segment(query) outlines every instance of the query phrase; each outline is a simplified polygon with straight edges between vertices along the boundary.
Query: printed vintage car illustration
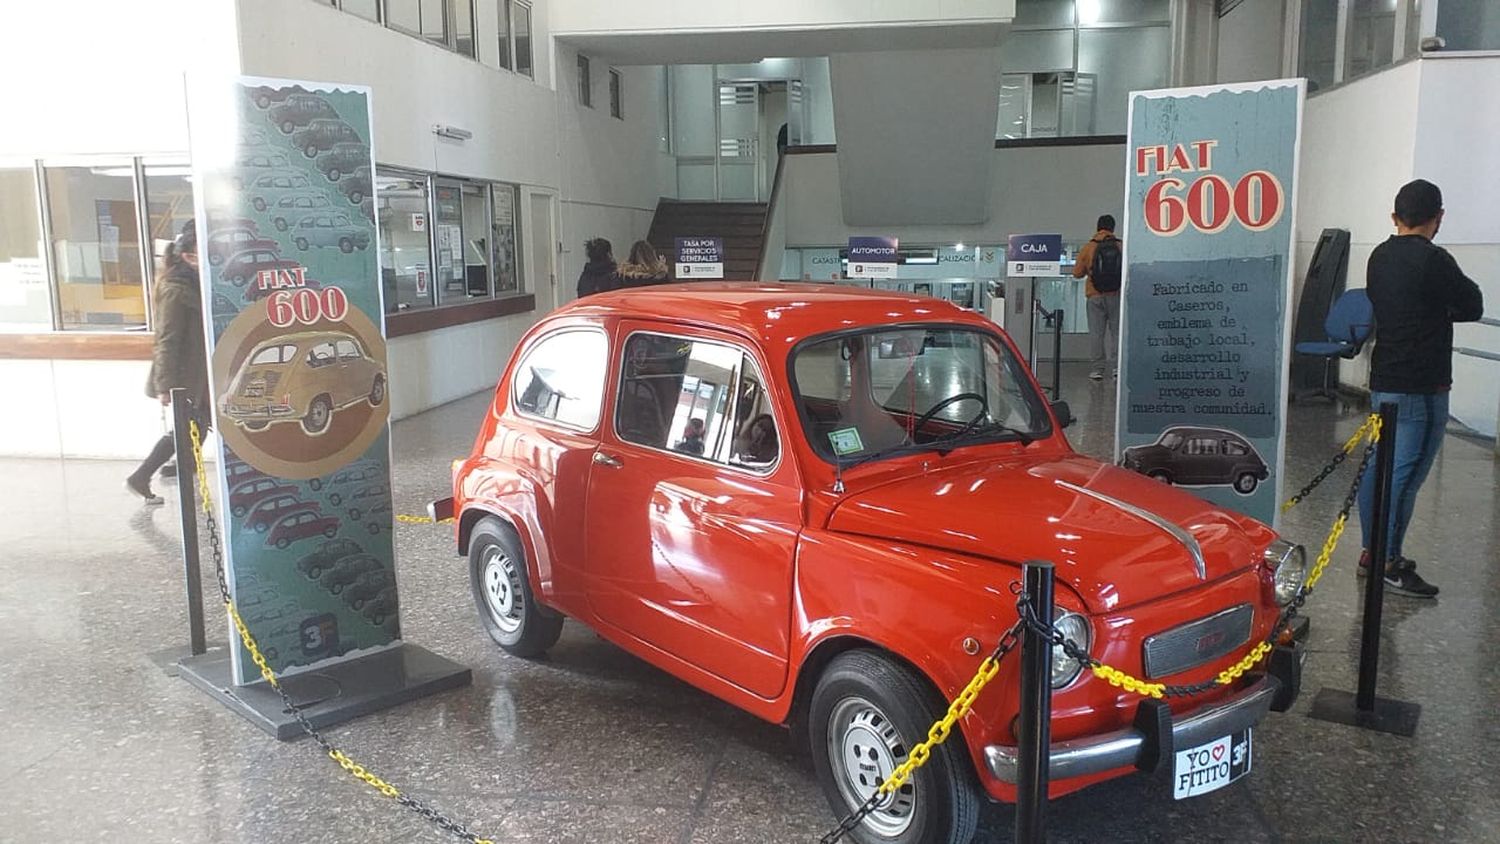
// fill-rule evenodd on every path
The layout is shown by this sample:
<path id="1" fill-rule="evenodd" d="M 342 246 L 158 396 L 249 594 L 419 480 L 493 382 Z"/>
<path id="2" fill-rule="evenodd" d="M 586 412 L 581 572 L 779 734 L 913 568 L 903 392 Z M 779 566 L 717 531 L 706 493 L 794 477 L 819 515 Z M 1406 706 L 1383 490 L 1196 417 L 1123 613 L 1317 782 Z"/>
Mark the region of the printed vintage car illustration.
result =
<path id="1" fill-rule="evenodd" d="M 300 266 L 297 262 L 282 258 L 277 249 L 251 248 L 237 251 L 225 259 L 219 271 L 222 277 L 237 287 L 243 287 L 263 270 L 293 270 Z"/>
<path id="2" fill-rule="evenodd" d="M 343 253 L 350 253 L 357 249 L 366 249 L 370 243 L 370 234 L 362 228 L 356 227 L 346 214 L 311 214 L 299 220 L 294 232 L 294 242 L 299 250 L 305 251 L 312 247 L 336 247 Z"/>
<path id="3" fill-rule="evenodd" d="M 291 139 L 293 144 L 302 151 L 307 158 L 314 158 L 322 151 L 331 149 L 336 143 L 347 143 L 362 144 L 363 140 L 355 130 L 340 119 L 315 119 L 306 126 L 294 132 Z"/>
<path id="4" fill-rule="evenodd" d="M 1051 796 L 1057 798 L 1190 749 L 1227 742 L 1295 701 L 1299 686 L 1296 650 L 1284 647 L 1229 683 L 1212 682 L 1267 639 L 1306 577 L 1305 550 L 1254 519 L 1074 451 L 1061 431 L 1071 417 L 1064 403 L 1048 403 L 1012 342 L 992 321 L 952 303 L 923 296 L 825 285 L 682 284 L 599 293 L 552 312 L 524 336 L 482 415 L 472 453 L 453 464 L 453 497 L 432 503 L 434 518 L 455 517 L 456 551 L 466 559 L 481 630 L 512 655 L 536 656 L 557 642 L 566 617 L 695 687 L 771 722 L 790 724 L 805 747 L 834 818 L 845 818 L 865 804 L 965 688 L 985 654 L 1019 618 L 1013 590 L 1028 559 L 1050 560 L 1059 569 L 1053 629 L 1083 651 L 1146 682 L 1200 686 L 1162 701 L 1168 725 L 1137 718 L 1138 703 L 1059 646 L 1052 651 Z M 1009 662 L 953 732 L 903 786 L 854 821 L 853 840 L 886 844 L 971 841 L 982 798 L 1015 802 L 1020 768 L 1018 667 Z"/>
<path id="5" fill-rule="evenodd" d="M 296 421 L 309 437 L 325 433 L 337 411 L 362 401 L 378 407 L 385 401 L 386 377 L 383 365 L 371 358 L 360 339 L 342 332 L 298 332 L 260 343 L 245 359 L 219 405 L 222 416 L 252 431 L 262 430 L 274 423 Z"/>
<path id="6" fill-rule="evenodd" d="M 252 204 L 256 211 L 265 212 L 272 203 L 289 196 L 302 195 L 314 186 L 308 176 L 298 172 L 280 173 L 273 172 L 257 176 L 244 188 L 252 197 Z"/>
<path id="7" fill-rule="evenodd" d="M 361 143 L 340 142 L 333 145 L 331 149 L 317 157 L 316 165 L 329 181 L 336 182 L 343 176 L 369 167 L 369 150 Z"/>
<path id="8" fill-rule="evenodd" d="M 231 487 L 229 499 L 232 514 L 236 517 L 243 517 L 260 501 L 265 498 L 285 494 L 295 494 L 297 487 L 270 477 L 260 476 L 243 481 Z"/>
<path id="9" fill-rule="evenodd" d="M 338 595 L 361 575 L 367 572 L 385 569 L 384 563 L 369 554 L 360 553 L 348 556 L 340 560 L 328 571 L 321 576 L 319 583 L 323 588 Z"/>
<path id="10" fill-rule="evenodd" d="M 304 556 L 297 563 L 298 569 L 311 579 L 318 579 L 324 571 L 334 567 L 339 560 L 357 554 L 363 553 L 363 548 L 356 542 L 343 538 L 336 538 L 322 544 L 319 549 Z"/>
<path id="11" fill-rule="evenodd" d="M 306 125 L 319 118 L 338 118 L 337 111 L 321 97 L 311 94 L 294 94 L 289 95 L 280 103 L 272 106 L 267 113 L 268 117 L 285 134 L 290 135 L 298 128 Z"/>
<path id="12" fill-rule="evenodd" d="M 293 494 L 281 494 L 258 501 L 250 510 L 245 519 L 245 526 L 261 533 L 268 531 L 271 525 L 284 516 L 296 511 L 305 510 L 313 512 L 321 512 L 321 505 L 316 502 L 305 501 Z"/>
<path id="13" fill-rule="evenodd" d="M 261 238 L 253 228 L 240 226 L 213 229 L 207 240 L 207 251 L 209 263 L 217 267 L 234 254 L 248 250 L 275 250 L 279 248 L 275 241 Z"/>
<path id="14" fill-rule="evenodd" d="M 272 218 L 272 223 L 278 231 L 286 231 L 303 217 L 314 212 L 336 208 L 333 202 L 319 191 L 309 190 L 279 198 L 276 202 Z"/>
<path id="15" fill-rule="evenodd" d="M 283 516 L 275 522 L 268 533 L 264 544 L 282 549 L 289 547 L 292 542 L 320 535 L 330 539 L 336 536 L 340 522 L 338 518 L 330 516 L 321 516 L 309 510 L 299 510 Z"/>
<path id="16" fill-rule="evenodd" d="M 1225 429 L 1196 426 L 1173 426 L 1164 430 L 1155 443 L 1127 448 L 1122 452 L 1121 466 L 1167 483 L 1191 486 L 1229 486 L 1242 495 L 1252 494 L 1260 482 L 1266 480 L 1269 474 L 1268 466 L 1253 446 L 1239 433 Z"/>

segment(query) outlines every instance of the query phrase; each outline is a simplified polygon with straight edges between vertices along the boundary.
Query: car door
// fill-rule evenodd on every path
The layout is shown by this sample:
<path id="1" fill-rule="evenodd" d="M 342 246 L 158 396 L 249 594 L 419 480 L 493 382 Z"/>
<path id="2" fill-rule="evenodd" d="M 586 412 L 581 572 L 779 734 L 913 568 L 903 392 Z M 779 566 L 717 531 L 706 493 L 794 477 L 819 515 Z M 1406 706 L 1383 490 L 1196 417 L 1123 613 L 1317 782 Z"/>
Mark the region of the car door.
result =
<path id="1" fill-rule="evenodd" d="M 602 624 L 612 626 L 720 678 L 766 698 L 782 692 L 787 674 L 793 563 L 802 510 L 800 486 L 792 460 L 782 459 L 776 423 L 782 423 L 763 375 L 769 368 L 745 345 L 715 332 L 630 322 L 619 331 L 613 406 L 589 480 L 586 559 L 588 601 Z"/>

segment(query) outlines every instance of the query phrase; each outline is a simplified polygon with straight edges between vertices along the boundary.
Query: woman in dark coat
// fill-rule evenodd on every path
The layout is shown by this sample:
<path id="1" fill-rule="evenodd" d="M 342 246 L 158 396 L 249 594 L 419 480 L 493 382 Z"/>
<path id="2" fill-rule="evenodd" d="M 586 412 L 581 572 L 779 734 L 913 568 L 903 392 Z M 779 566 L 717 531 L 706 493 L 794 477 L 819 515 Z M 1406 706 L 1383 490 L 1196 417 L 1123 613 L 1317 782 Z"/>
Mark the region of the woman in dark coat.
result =
<path id="1" fill-rule="evenodd" d="M 617 265 L 612 255 L 612 245 L 609 240 L 602 238 L 594 238 L 585 242 L 585 248 L 587 263 L 580 275 L 577 286 L 577 294 L 578 298 L 614 289 Z"/>
<path id="2" fill-rule="evenodd" d="M 183 387 L 201 431 L 207 430 L 211 416 L 209 412 L 209 387 L 201 289 L 199 280 L 196 232 L 190 223 L 164 254 L 165 269 L 156 281 L 153 291 L 154 341 L 152 363 L 146 386 L 147 395 L 159 399 L 163 406 L 170 405 L 170 390 Z M 163 504 L 163 499 L 152 491 L 150 483 L 154 473 L 173 457 L 174 437 L 164 434 L 143 462 L 126 480 L 127 487 L 151 505 Z M 195 469 L 188 454 L 189 465 Z"/>
<path id="3" fill-rule="evenodd" d="M 670 280 L 668 267 L 649 242 L 641 240 L 634 243 L 627 262 L 619 266 L 617 273 L 621 287 L 636 287 L 664 283 Z"/>

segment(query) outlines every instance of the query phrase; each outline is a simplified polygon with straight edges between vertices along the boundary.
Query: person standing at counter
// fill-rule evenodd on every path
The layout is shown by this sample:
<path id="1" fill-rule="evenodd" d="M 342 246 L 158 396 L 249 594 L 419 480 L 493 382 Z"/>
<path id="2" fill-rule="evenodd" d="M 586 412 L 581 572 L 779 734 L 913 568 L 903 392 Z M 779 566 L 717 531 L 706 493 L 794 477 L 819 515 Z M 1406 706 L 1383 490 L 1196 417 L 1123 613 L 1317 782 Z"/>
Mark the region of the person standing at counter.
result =
<path id="1" fill-rule="evenodd" d="M 1120 312 L 1120 295 L 1123 267 L 1123 242 L 1115 236 L 1116 221 L 1112 214 L 1104 214 L 1097 219 L 1096 234 L 1079 252 L 1072 271 L 1074 278 L 1086 277 L 1087 316 L 1091 342 L 1092 368 L 1088 377 L 1093 380 L 1102 380 L 1107 371 L 1116 374 Z"/>

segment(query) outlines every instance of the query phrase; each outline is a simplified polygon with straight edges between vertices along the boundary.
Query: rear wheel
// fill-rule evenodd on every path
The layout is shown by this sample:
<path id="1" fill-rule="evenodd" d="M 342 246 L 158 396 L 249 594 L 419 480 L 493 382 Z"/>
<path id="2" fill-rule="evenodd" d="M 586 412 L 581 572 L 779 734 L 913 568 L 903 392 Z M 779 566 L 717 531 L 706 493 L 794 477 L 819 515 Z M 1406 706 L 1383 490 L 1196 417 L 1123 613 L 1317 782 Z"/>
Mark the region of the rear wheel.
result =
<path id="1" fill-rule="evenodd" d="M 368 397 L 368 401 L 371 406 L 378 406 L 383 403 L 386 392 L 386 383 L 383 375 L 377 375 L 372 382 L 372 387 Z"/>
<path id="2" fill-rule="evenodd" d="M 1254 492 L 1258 484 L 1258 479 L 1252 472 L 1242 472 L 1235 480 L 1233 486 L 1236 492 L 1244 495 L 1248 495 Z"/>
<path id="3" fill-rule="evenodd" d="M 348 237 L 344 237 L 339 240 L 338 246 L 342 253 L 349 254 L 354 250 L 354 244 L 352 239 Z"/>
<path id="4" fill-rule="evenodd" d="M 940 697 L 914 671 L 875 651 L 855 650 L 837 656 L 820 678 L 810 704 L 808 722 L 814 767 L 826 799 L 839 819 L 858 809 L 894 769 L 908 759 L 913 745 L 947 709 Z M 960 739 L 956 736 L 933 750 L 927 763 L 916 771 L 897 792 L 884 800 L 851 833 L 852 839 L 863 844 L 968 844 L 977 828 L 980 795 Z"/>
<path id="5" fill-rule="evenodd" d="M 307 251 L 310 245 L 309 241 L 303 237 L 299 237 L 295 239 L 295 244 L 299 251 Z"/>
<path id="6" fill-rule="evenodd" d="M 564 618 L 539 605 L 531 591 L 524 553 L 513 531 L 494 517 L 485 517 L 474 527 L 469 544 L 471 588 L 481 622 L 487 634 L 509 654 L 527 658 L 541 655 L 559 639 Z"/>
<path id="7" fill-rule="evenodd" d="M 303 429 L 307 434 L 315 436 L 323 433 L 327 430 L 332 414 L 332 403 L 326 395 L 320 395 L 313 399 L 301 423 Z"/>

